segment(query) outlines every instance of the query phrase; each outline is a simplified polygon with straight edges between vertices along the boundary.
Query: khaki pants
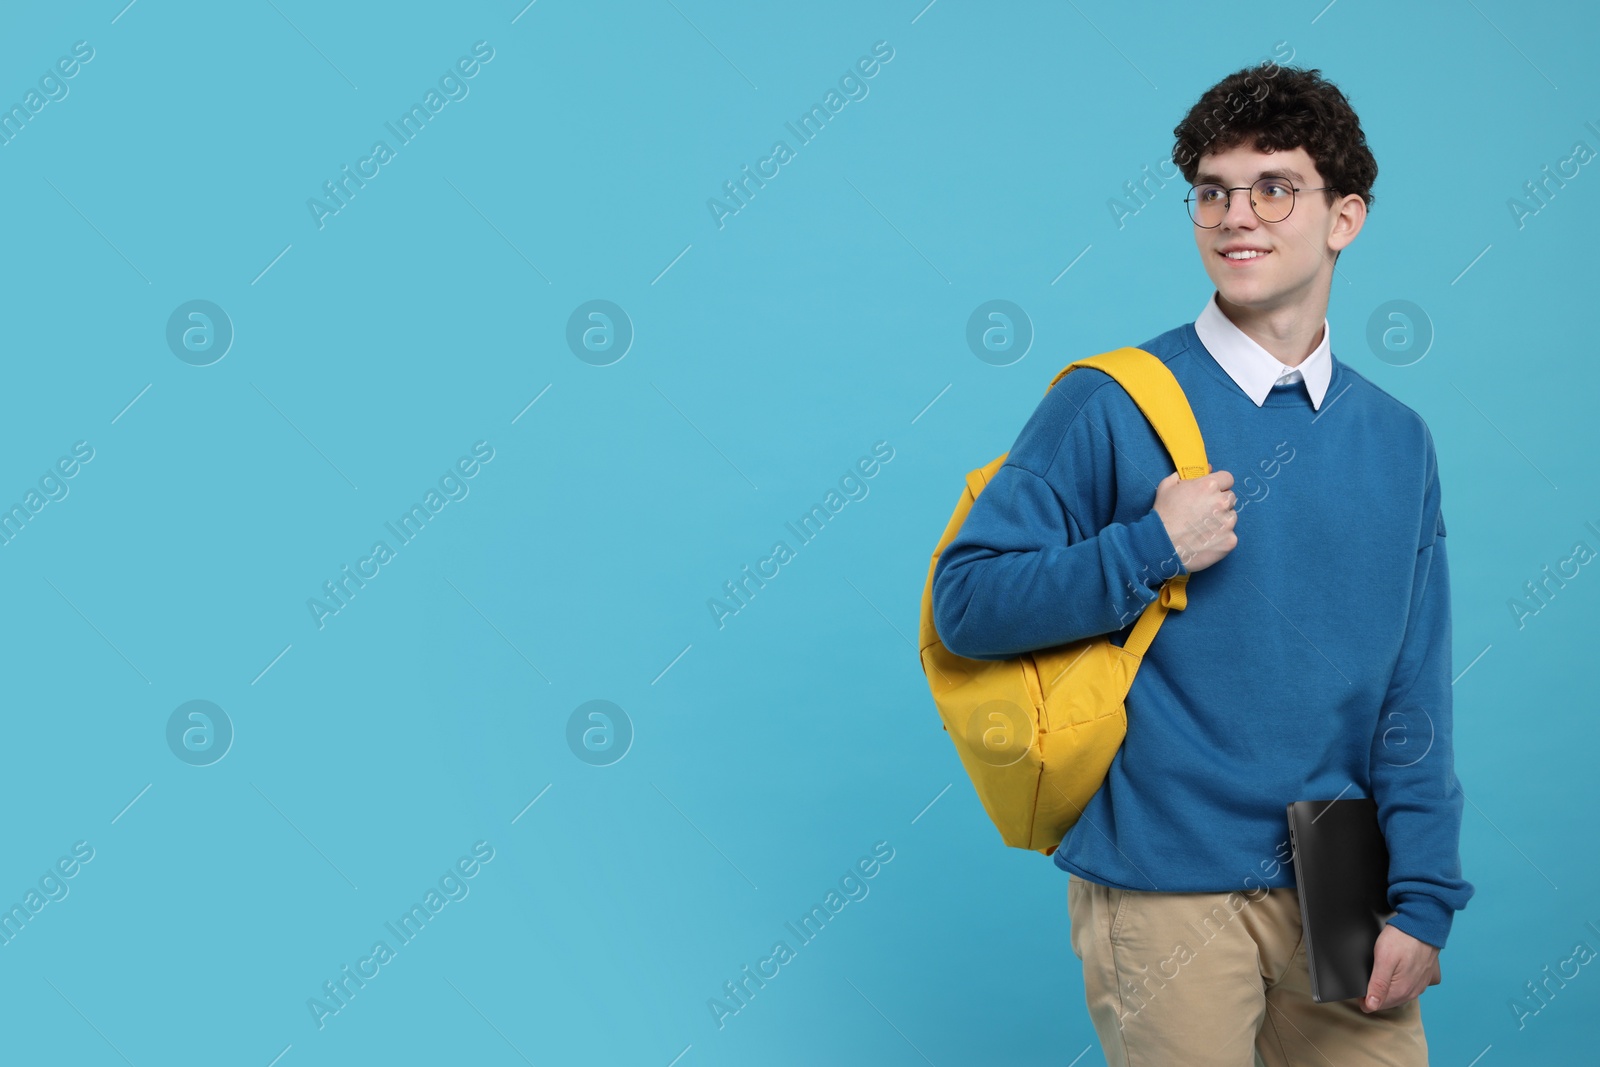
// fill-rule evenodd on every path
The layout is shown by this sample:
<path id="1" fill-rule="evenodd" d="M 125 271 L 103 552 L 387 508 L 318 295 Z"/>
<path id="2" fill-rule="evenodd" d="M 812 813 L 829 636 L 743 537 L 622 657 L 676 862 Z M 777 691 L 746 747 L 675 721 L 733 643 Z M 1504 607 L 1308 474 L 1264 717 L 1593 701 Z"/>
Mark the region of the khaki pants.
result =
<path id="1" fill-rule="evenodd" d="M 1368 1015 L 1356 1000 L 1318 1004 L 1312 1000 L 1296 889 L 1281 888 L 1232 893 L 1174 893 L 1121 890 L 1069 875 L 1067 894 L 1073 952 L 1082 960 L 1088 1010 L 1109 1067 L 1426 1067 L 1428 1060 L 1419 1000 Z"/>

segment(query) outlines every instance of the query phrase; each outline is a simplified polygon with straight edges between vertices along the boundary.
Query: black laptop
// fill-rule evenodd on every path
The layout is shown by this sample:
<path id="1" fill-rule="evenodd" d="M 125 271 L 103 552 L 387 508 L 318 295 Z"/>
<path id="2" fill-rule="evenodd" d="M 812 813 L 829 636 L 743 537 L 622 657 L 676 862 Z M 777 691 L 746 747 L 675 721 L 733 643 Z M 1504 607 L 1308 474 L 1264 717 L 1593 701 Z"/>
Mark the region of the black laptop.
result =
<path id="1" fill-rule="evenodd" d="M 1389 855 L 1378 821 L 1376 802 L 1368 797 L 1323 801 L 1300 801 L 1286 805 L 1313 998 L 1318 1003 L 1362 998 L 1366 995 L 1372 973 L 1377 936 L 1395 912 L 1387 904 Z"/>

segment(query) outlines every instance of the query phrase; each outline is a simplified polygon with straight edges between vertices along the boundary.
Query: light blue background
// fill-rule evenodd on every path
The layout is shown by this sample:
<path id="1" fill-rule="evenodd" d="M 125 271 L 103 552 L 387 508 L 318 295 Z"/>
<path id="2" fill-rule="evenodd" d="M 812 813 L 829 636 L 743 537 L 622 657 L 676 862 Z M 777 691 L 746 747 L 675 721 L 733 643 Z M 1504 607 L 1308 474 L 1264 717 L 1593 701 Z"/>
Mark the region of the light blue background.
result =
<path id="1" fill-rule="evenodd" d="M 1192 320 L 1209 294 L 1176 181 L 1118 228 L 1107 201 L 1172 152 L 1172 128 L 1207 85 L 1287 44 L 1296 65 L 1321 67 L 1354 101 L 1382 170 L 1367 227 L 1341 261 L 1328 312 L 1336 355 L 1422 414 L 1438 442 L 1454 576 L 1457 768 L 1467 796 L 1462 862 L 1476 889 L 1422 1001 L 1435 1063 L 1492 1066 L 1592 1059 L 1600 979 L 1589 966 L 1520 1030 L 1509 1002 L 1582 941 L 1600 949 L 1593 679 L 1597 582 L 1588 566 L 1520 630 L 1507 603 L 1581 541 L 1600 548 L 1593 318 L 1598 177 L 1588 165 L 1519 230 L 1506 202 L 1600 126 L 1591 7 L 1479 0 L 1412 11 L 1353 0 L 1262 8 L 1036 3 L 715 4 L 706 0 L 368 5 L 111 1 L 0 13 L 0 101 L 17 101 L 80 39 L 95 56 L 1 153 L 6 412 L 0 423 L 0 502 L 10 506 L 80 439 L 95 456 L 0 554 L 6 681 L 0 904 L 17 900 L 80 839 L 96 855 L 0 954 L 6 1062 L 205 1063 L 1066 1064 L 1101 1063 L 1067 937 L 1066 878 L 1046 857 L 1002 848 L 941 730 L 912 646 L 928 559 L 969 470 L 1005 451 L 1060 366 Z M 496 455 L 421 535 L 319 631 L 305 605 L 481 439 Z M 721 630 L 706 605 L 878 441 L 895 450 L 869 487 Z M 705 204 L 882 39 L 895 55 L 826 129 L 719 231 Z M 305 205 L 481 39 L 495 58 L 320 231 Z M 480 839 L 496 857 L 320 1031 L 306 1005 Z M 894 860 L 722 1030 L 706 1005 L 881 840 Z M 1001 369 L 977 359 L 963 340 L 969 313 L 997 297 L 1023 306 L 1037 333 L 1027 358 Z M 220 363 L 191 367 L 166 347 L 167 317 L 192 298 L 223 306 L 237 334 Z M 167 717 L 193 698 L 225 708 L 237 735 L 221 762 L 193 768 L 166 747 Z M 568 315 L 592 298 L 620 304 L 637 332 L 625 359 L 595 368 L 566 347 Z M 1394 298 L 1421 305 L 1436 335 L 1426 359 L 1394 367 L 1366 345 L 1368 316 Z M 636 735 L 619 763 L 587 766 L 565 741 L 573 709 L 600 698 L 624 708 Z"/>

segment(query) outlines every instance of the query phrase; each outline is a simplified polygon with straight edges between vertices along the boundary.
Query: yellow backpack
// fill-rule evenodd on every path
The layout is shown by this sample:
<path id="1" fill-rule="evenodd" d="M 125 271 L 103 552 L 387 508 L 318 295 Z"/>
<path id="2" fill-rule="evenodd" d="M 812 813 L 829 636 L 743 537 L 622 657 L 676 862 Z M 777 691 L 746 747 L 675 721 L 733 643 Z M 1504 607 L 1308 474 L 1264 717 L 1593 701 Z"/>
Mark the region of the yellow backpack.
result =
<path id="1" fill-rule="evenodd" d="M 1101 635 L 1003 660 L 973 660 L 946 650 L 934 626 L 932 596 L 934 572 L 941 554 L 956 537 L 975 500 L 1003 464 L 1009 452 L 967 475 L 964 492 L 934 552 L 922 596 L 919 643 L 921 661 L 941 718 L 980 799 L 1007 846 L 1052 854 L 1102 783 L 1126 733 L 1125 700 L 1144 655 L 1169 611 L 1185 609 L 1187 574 L 1171 577 L 1143 612 L 1122 648 Z M 1200 431 L 1180 385 L 1159 358 L 1141 349 L 1127 347 L 1072 362 L 1053 378 L 1051 388 L 1076 367 L 1094 367 L 1117 379 L 1153 426 L 1183 479 L 1198 478 L 1210 472 Z"/>

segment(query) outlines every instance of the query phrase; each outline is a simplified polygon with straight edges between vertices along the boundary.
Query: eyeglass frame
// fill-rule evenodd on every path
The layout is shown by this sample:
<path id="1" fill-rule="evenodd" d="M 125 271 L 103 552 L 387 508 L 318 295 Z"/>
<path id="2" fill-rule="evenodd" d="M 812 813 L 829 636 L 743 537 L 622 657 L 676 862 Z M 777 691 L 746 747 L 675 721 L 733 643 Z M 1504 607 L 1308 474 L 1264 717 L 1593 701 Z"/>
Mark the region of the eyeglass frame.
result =
<path id="1" fill-rule="evenodd" d="M 1190 192 L 1184 201 L 1186 205 L 1198 202 L 1194 194 L 1196 190 L 1202 187 L 1214 187 L 1223 189 L 1227 197 L 1223 218 L 1211 226 L 1205 226 L 1199 223 L 1192 208 L 1186 208 L 1195 226 L 1208 229 L 1220 227 L 1226 219 L 1228 213 L 1231 209 L 1231 199 L 1233 191 L 1253 191 L 1255 187 L 1263 182 L 1275 180 L 1284 185 L 1296 196 L 1300 191 L 1339 191 L 1337 187 L 1294 187 L 1288 178 L 1270 175 L 1265 175 L 1248 186 L 1236 187 L 1224 187 L 1217 183 L 1211 182 L 1202 183 L 1190 187 Z M 1261 217 L 1252 196 L 1250 200 L 1251 210 L 1261 222 L 1272 224 L 1284 221 L 1292 214 L 1295 201 L 1291 201 L 1290 210 L 1281 219 L 1267 220 Z"/>

